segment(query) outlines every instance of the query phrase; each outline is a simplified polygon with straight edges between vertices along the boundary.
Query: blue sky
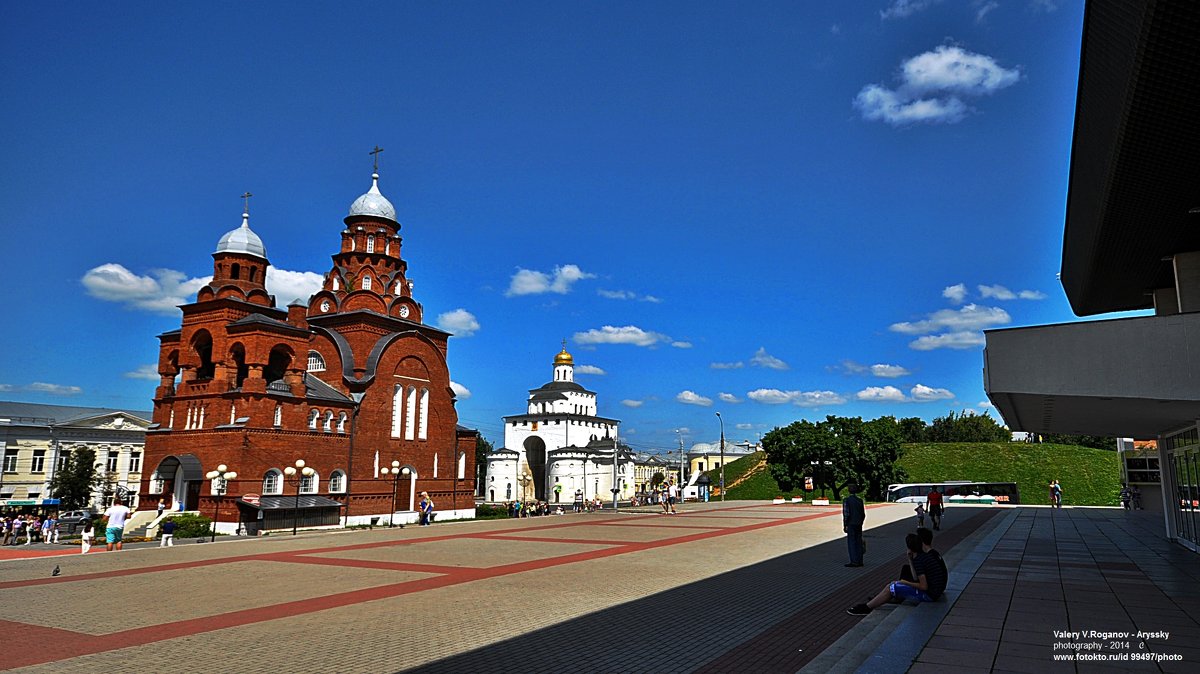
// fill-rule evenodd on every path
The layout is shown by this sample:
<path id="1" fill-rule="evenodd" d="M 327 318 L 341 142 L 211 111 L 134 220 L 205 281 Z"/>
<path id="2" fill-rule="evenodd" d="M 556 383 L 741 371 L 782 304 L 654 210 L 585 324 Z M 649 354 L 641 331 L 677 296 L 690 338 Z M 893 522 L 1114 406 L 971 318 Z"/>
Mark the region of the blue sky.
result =
<path id="1" fill-rule="evenodd" d="M 599 393 L 600 414 L 621 419 L 624 439 L 639 449 L 672 449 L 680 427 L 687 443 L 716 439 L 720 411 L 729 441 L 752 440 L 774 426 L 832 415 L 936 417 L 952 409 L 983 411 L 981 329 L 1074 320 L 1055 275 L 1059 267 L 1082 16 L 1082 2 L 878 0 L 843 3 L 282 3 L 12 4 L 0 26 L 0 118 L 5 150 L 0 163 L 0 218 L 6 235 L 7 329 L 1 332 L 0 398 L 37 402 L 150 408 L 158 333 L 179 327 L 179 310 L 211 272 L 211 253 L 220 235 L 240 224 L 243 191 L 252 191 L 251 226 L 263 239 L 276 272 L 268 285 L 284 305 L 329 269 L 347 207 L 370 186 L 371 147 L 382 145 L 380 190 L 396 205 L 409 273 L 428 322 L 451 328 L 450 362 L 462 421 L 500 444 L 501 415 L 523 412 L 526 390 L 547 381 L 562 338 L 576 357 L 578 381 Z"/>

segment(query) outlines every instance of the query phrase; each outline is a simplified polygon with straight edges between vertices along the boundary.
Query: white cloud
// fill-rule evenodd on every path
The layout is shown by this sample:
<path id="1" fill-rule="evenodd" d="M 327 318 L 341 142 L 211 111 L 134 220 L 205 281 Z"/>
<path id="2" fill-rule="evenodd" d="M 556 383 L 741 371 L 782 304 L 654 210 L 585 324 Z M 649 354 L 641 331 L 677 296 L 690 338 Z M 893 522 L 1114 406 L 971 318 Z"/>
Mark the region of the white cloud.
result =
<path id="1" fill-rule="evenodd" d="M 285 306 L 297 299 L 306 304 L 312 295 L 320 290 L 324 281 L 324 276 L 315 272 L 303 271 L 292 271 L 281 269 L 272 266 L 267 269 L 265 285 L 268 292 L 276 297 L 278 303 Z"/>
<path id="2" fill-rule="evenodd" d="M 462 308 L 440 314 L 437 318 L 437 327 L 458 337 L 470 337 L 482 327 L 474 315 Z"/>
<path id="3" fill-rule="evenodd" d="M 839 24 L 832 24 L 830 27 L 830 33 L 834 35 L 839 35 L 841 32 L 841 28 Z"/>
<path id="4" fill-rule="evenodd" d="M 929 335 L 923 336 L 909 343 L 910 348 L 921 351 L 927 351 L 941 348 L 962 349 L 969 349 L 985 345 L 986 340 L 982 332 L 960 331 L 936 335 Z"/>
<path id="5" fill-rule="evenodd" d="M 676 400 L 681 403 L 708 407 L 713 405 L 713 400 L 688 390 L 685 390 L 676 395 Z"/>
<path id="6" fill-rule="evenodd" d="M 513 296 L 548 293 L 565 294 L 570 291 L 572 284 L 580 280 L 595 278 L 595 274 L 584 272 L 577 265 L 570 264 L 555 267 L 553 275 L 539 271 L 519 268 L 512 278 L 506 296 Z"/>
<path id="7" fill-rule="evenodd" d="M 1056 0 L 1031 0 L 1029 4 L 1034 11 L 1043 11 L 1048 13 L 1057 10 L 1058 4 Z"/>
<path id="8" fill-rule="evenodd" d="M 995 406 L 988 400 L 984 400 L 977 403 L 978 407 L 987 409 L 988 408 L 994 408 Z"/>
<path id="9" fill-rule="evenodd" d="M 169 269 L 152 269 L 145 275 L 138 275 L 118 263 L 105 263 L 86 272 L 81 280 L 89 295 L 103 300 L 121 303 L 129 308 L 174 315 L 177 306 L 194 301 L 196 292 L 211 281 L 211 276 L 188 278 L 184 273 Z M 276 296 L 280 302 L 286 304 L 297 298 L 305 301 L 322 286 L 323 276 L 312 272 L 300 272 L 268 267 L 265 285 L 267 291 Z"/>
<path id="10" fill-rule="evenodd" d="M 692 348 L 693 346 L 691 342 L 683 341 L 673 341 L 671 344 L 672 347 L 685 349 L 688 348 Z"/>
<path id="11" fill-rule="evenodd" d="M 909 370 L 901 366 L 888 364 L 875 364 L 870 366 L 870 370 L 873 375 L 880 378 L 898 378 L 911 374 Z"/>
<path id="12" fill-rule="evenodd" d="M 933 388 L 921 384 L 917 384 L 912 387 L 910 392 L 912 399 L 917 402 L 927 402 L 952 399 L 955 397 L 953 393 L 946 389 L 942 388 Z"/>
<path id="13" fill-rule="evenodd" d="M 815 407 L 829 405 L 839 405 L 845 403 L 846 399 L 837 393 L 830 391 L 785 391 L 777 389 L 758 389 L 747 393 L 747 398 L 763 404 L 779 404 L 790 403 L 802 407 Z"/>
<path id="14" fill-rule="evenodd" d="M 937 332 L 942 330 L 957 331 L 979 330 L 1012 322 L 1010 315 L 1002 308 L 981 306 L 974 304 L 969 304 L 957 310 L 951 309 L 939 310 L 928 315 L 925 320 L 914 322 L 903 322 L 892 324 L 888 329 L 904 334 L 916 334 Z"/>
<path id="15" fill-rule="evenodd" d="M 860 401 L 873 402 L 907 402 L 907 397 L 902 390 L 890 385 L 882 387 L 868 387 L 856 393 L 855 398 Z"/>
<path id="16" fill-rule="evenodd" d="M 158 373 L 156 364 L 143 364 L 133 371 L 125 372 L 122 377 L 133 379 L 137 379 L 157 381 L 161 378 Z"/>
<path id="17" fill-rule="evenodd" d="M 671 338 L 660 333 L 643 330 L 635 326 L 616 327 L 606 325 L 599 329 L 592 329 L 586 332 L 578 332 L 574 334 L 573 338 L 576 343 L 583 344 L 631 344 L 637 346 L 652 346 L 661 342 L 670 342 Z"/>
<path id="18" fill-rule="evenodd" d="M 962 120 L 970 110 L 961 97 L 978 97 L 988 95 L 1014 84 L 1020 80 L 1020 69 L 1005 69 L 988 56 L 965 51 L 961 47 L 944 45 L 910 58 L 901 64 L 900 85 L 894 90 L 878 84 L 870 84 L 863 87 L 855 98 L 854 105 L 866 120 L 885 122 L 894 126 L 902 126 L 918 122 L 937 123 L 954 123 Z"/>
<path id="19" fill-rule="evenodd" d="M 176 306 L 192 302 L 198 290 L 209 282 L 211 277 L 186 278 L 186 274 L 168 269 L 153 269 L 145 276 L 135 274 L 120 264 L 106 263 L 86 272 L 81 281 L 90 295 L 99 299 L 120 303 L 131 308 L 167 314 L 177 313 Z"/>
<path id="20" fill-rule="evenodd" d="M 82 393 L 82 388 L 78 386 L 52 384 L 40 382 L 35 382 L 26 387 L 30 391 L 50 394 L 60 396 L 72 396 Z"/>
<path id="21" fill-rule="evenodd" d="M 602 375 L 607 375 L 606 371 L 599 367 L 591 365 L 579 365 L 574 367 L 574 371 L 579 374 Z"/>
<path id="22" fill-rule="evenodd" d="M 629 399 L 621 400 L 621 404 L 627 407 L 634 408 L 638 408 L 644 405 L 644 401 L 640 400 Z"/>
<path id="23" fill-rule="evenodd" d="M 765 347 L 761 347 L 750 360 L 750 365 L 755 366 L 778 370 L 785 370 L 789 369 L 788 364 L 781 360 L 769 354 L 765 351 Z"/>
<path id="24" fill-rule="evenodd" d="M 458 400 L 464 400 L 469 399 L 472 395 L 470 390 L 466 387 L 454 381 L 450 381 L 450 386 Z"/>
<path id="25" fill-rule="evenodd" d="M 742 430 L 750 430 L 754 428 L 753 424 L 747 423 L 739 423 L 735 425 L 735 429 Z"/>
<path id="26" fill-rule="evenodd" d="M 718 396 L 719 400 L 729 403 L 740 403 L 743 401 L 734 395 L 726 392 L 721 392 Z"/>
<path id="27" fill-rule="evenodd" d="M 716 362 L 710 363 L 710 369 L 723 370 L 740 369 L 744 367 L 744 363 L 740 361 L 736 362 Z"/>
<path id="28" fill-rule="evenodd" d="M 1004 286 L 996 284 L 988 286 L 984 285 L 977 286 L 980 296 L 986 299 L 991 298 L 1002 300 L 1009 300 L 1016 299 L 1017 295 Z"/>
<path id="29" fill-rule="evenodd" d="M 1045 293 L 1033 290 L 1023 290 L 1018 293 L 1018 297 L 1021 299 L 1032 300 L 1041 300 L 1047 297 Z"/>
<path id="30" fill-rule="evenodd" d="M 634 300 L 655 303 L 662 303 L 661 299 L 651 295 L 640 295 L 636 292 L 624 290 L 616 290 L 598 289 L 597 294 L 608 299 L 625 300 Z"/>
<path id="31" fill-rule="evenodd" d="M 977 11 L 975 21 L 978 25 L 983 22 L 987 14 L 999 7 L 998 3 L 994 1 L 988 1 L 981 5 Z"/>
<path id="32" fill-rule="evenodd" d="M 946 287 L 942 292 L 942 296 L 950 300 L 956 304 L 960 304 L 964 301 L 967 294 L 967 290 L 964 283 L 958 283 L 958 284 Z"/>
<path id="33" fill-rule="evenodd" d="M 905 18 L 939 3 L 942 0 L 895 0 L 885 9 L 880 11 L 880 17 L 884 20 Z"/>
<path id="34" fill-rule="evenodd" d="M 15 390 L 15 386 L 8 384 L 0 384 L 0 392 L 10 392 Z"/>

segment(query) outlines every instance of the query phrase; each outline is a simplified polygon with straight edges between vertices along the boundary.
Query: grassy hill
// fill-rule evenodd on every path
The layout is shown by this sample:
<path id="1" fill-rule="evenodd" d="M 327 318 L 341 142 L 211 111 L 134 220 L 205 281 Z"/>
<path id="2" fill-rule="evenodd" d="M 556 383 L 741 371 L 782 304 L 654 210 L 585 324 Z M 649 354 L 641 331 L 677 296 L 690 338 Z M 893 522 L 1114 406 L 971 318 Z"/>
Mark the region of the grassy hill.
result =
<path id="1" fill-rule="evenodd" d="M 938 482 L 950 480 L 993 481 L 1017 482 L 1023 504 L 1048 504 L 1048 482 L 1057 478 L 1063 486 L 1065 505 L 1118 505 L 1119 468 L 1117 452 L 1069 445 L 1006 443 L 929 443 L 904 445 L 904 456 L 900 462 L 912 482 Z M 758 452 L 731 463 L 726 467 L 726 480 L 730 487 L 727 494 L 728 499 L 768 499 L 783 494 L 765 466 L 765 453 Z M 719 480 L 719 471 L 708 471 L 714 485 Z"/>
<path id="2" fill-rule="evenodd" d="M 1070 445 L 1007 443 L 930 443 L 905 445 L 904 456 L 899 463 L 908 473 L 912 482 L 937 482 L 951 480 L 994 481 L 1010 481 L 1018 483 L 1022 504 L 1049 504 L 1048 483 L 1056 478 L 1063 487 L 1063 499 L 1065 505 L 1118 505 L 1118 493 L 1120 486 L 1120 472 L 1117 452 Z"/>

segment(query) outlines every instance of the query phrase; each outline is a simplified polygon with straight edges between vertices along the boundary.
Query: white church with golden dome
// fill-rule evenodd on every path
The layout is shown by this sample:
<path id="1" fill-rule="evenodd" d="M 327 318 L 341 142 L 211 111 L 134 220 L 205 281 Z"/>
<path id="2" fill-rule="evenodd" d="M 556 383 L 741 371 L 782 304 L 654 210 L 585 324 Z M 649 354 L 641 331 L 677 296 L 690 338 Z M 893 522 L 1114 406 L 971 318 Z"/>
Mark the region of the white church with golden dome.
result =
<path id="1" fill-rule="evenodd" d="M 614 483 L 614 446 L 616 450 L 616 486 L 624 499 L 634 491 L 634 458 L 629 448 L 617 442 L 619 420 L 598 416 L 597 395 L 575 382 L 573 356 L 565 350 L 565 341 L 562 351 L 555 356 L 553 363 L 553 379 L 538 388 L 529 390 L 526 413 L 505 417 L 504 447 L 493 451 L 488 457 L 484 497 L 488 502 L 503 502 L 515 500 L 541 500 L 570 504 L 578 493 L 588 500 L 599 496 L 606 501 L 611 500 Z"/>

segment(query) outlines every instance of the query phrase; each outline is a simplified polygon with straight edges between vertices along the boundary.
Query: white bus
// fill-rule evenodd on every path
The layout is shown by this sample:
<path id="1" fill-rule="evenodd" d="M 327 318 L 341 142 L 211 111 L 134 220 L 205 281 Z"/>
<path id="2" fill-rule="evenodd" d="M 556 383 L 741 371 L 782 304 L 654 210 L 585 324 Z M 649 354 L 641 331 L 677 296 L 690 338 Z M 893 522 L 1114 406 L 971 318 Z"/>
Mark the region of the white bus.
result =
<path id="1" fill-rule="evenodd" d="M 887 502 L 914 503 L 925 503 L 930 490 L 936 489 L 942 493 L 946 502 L 949 503 L 952 496 L 977 497 L 991 496 L 996 503 L 1019 505 L 1019 491 L 1015 482 L 990 482 L 950 481 L 938 483 L 915 483 L 893 484 L 888 486 L 887 495 Z"/>

